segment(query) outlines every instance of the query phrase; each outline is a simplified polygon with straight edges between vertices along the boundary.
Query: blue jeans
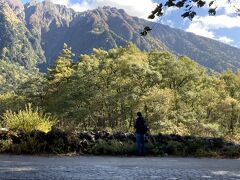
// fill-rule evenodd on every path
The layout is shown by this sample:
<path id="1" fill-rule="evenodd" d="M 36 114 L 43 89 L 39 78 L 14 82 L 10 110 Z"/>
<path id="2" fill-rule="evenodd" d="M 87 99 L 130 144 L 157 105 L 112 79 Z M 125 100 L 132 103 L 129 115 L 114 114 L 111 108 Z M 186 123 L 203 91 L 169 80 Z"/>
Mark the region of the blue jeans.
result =
<path id="1" fill-rule="evenodd" d="M 144 134 L 137 133 L 136 136 L 137 151 L 137 155 L 144 155 L 145 154 L 144 141 Z"/>

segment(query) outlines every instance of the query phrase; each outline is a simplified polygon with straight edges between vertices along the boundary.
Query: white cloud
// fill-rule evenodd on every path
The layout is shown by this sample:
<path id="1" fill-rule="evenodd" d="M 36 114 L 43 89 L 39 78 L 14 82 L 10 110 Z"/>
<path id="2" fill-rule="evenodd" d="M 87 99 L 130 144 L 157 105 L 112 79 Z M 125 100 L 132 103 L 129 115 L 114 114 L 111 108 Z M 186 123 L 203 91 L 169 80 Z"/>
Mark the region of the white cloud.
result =
<path id="1" fill-rule="evenodd" d="M 156 6 L 157 4 L 152 1 L 154 0 L 86 0 L 80 1 L 75 3 L 71 3 L 70 0 L 50 0 L 54 3 L 58 4 L 65 5 L 74 9 L 74 10 L 79 12 L 93 9 L 100 7 L 106 6 L 110 6 L 123 9 L 130 15 L 139 17 L 144 18 L 146 19 L 151 12 Z"/>
<path id="2" fill-rule="evenodd" d="M 224 43 L 230 44 L 234 42 L 235 41 L 225 36 L 222 36 L 218 38 L 218 40 Z"/>
<path id="3" fill-rule="evenodd" d="M 83 3 L 79 3 L 71 4 L 70 6 L 71 8 L 78 12 L 82 12 L 87 10 L 94 9 L 92 5 L 85 1 L 81 2 Z"/>
<path id="4" fill-rule="evenodd" d="M 67 6 L 69 4 L 69 0 L 51 0 L 52 3 L 53 1 L 53 3 Z"/>
<path id="5" fill-rule="evenodd" d="M 198 35 L 214 39 L 231 45 L 235 42 L 233 40 L 225 36 L 217 37 L 214 33 L 213 31 L 219 29 L 223 29 L 240 28 L 240 18 L 239 16 L 235 17 L 226 15 L 221 15 L 217 16 L 213 16 L 195 17 L 192 22 L 186 30 L 186 31 L 191 32 Z"/>
<path id="6" fill-rule="evenodd" d="M 217 16 L 212 16 L 198 17 L 192 21 L 194 22 L 192 23 L 197 23 L 201 22 L 203 24 L 204 28 L 212 29 L 229 28 L 233 28 L 240 27 L 240 16 L 233 17 L 233 16 L 224 15 L 221 15 Z"/>
<path id="7" fill-rule="evenodd" d="M 187 32 L 191 32 L 197 35 L 204 36 L 204 37 L 213 38 L 215 37 L 213 32 L 209 31 L 209 29 L 200 21 L 196 22 L 194 22 L 189 25 L 188 29 L 186 29 Z"/>
<path id="8" fill-rule="evenodd" d="M 218 0 L 216 1 L 215 1 L 211 7 L 214 8 L 216 7 L 217 8 L 217 12 L 220 12 L 218 11 L 223 10 L 224 12 L 224 14 L 229 15 L 236 14 L 236 9 L 240 7 L 240 4 L 238 0 L 231 0 L 231 2 L 228 0 Z M 212 0 L 207 0 L 206 3 L 205 9 L 206 8 L 208 9 L 209 8 L 208 5 Z"/>
<path id="9" fill-rule="evenodd" d="M 164 16 L 168 16 L 172 14 L 174 12 L 180 9 L 174 6 L 171 7 L 167 8 L 164 13 Z"/>
<path id="10" fill-rule="evenodd" d="M 235 14 L 236 14 L 236 9 L 240 7 L 239 5 L 240 5 L 238 0 L 237 1 L 235 0 L 231 0 L 231 2 L 228 0 L 218 0 L 217 2 L 216 0 L 216 5 L 218 9 L 224 9 L 224 13 L 228 15 Z"/>
<path id="11" fill-rule="evenodd" d="M 161 22 L 161 23 L 169 26 L 173 28 L 175 27 L 175 25 L 173 21 L 169 19 L 165 20 L 163 19 Z"/>
<path id="12" fill-rule="evenodd" d="M 195 17 L 192 22 L 189 26 L 186 31 L 194 33 L 198 35 L 205 36 L 205 37 L 214 38 L 214 34 L 209 30 L 214 30 L 222 28 L 240 28 L 240 18 L 239 16 L 235 17 L 233 17 L 225 15 L 220 15 L 218 16 L 213 16 Z"/>

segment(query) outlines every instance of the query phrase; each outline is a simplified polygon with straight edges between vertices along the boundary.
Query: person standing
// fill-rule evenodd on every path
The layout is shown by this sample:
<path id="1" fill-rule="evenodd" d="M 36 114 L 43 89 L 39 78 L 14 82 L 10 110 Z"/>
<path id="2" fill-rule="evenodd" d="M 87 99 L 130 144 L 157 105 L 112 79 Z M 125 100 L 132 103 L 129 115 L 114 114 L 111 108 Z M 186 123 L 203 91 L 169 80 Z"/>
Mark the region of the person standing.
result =
<path id="1" fill-rule="evenodd" d="M 144 118 L 143 117 L 141 112 L 138 112 L 137 114 L 137 118 L 134 126 L 136 134 L 136 139 L 137 151 L 137 155 L 141 156 L 145 155 L 144 139 L 144 135 L 145 135 L 148 129 Z"/>

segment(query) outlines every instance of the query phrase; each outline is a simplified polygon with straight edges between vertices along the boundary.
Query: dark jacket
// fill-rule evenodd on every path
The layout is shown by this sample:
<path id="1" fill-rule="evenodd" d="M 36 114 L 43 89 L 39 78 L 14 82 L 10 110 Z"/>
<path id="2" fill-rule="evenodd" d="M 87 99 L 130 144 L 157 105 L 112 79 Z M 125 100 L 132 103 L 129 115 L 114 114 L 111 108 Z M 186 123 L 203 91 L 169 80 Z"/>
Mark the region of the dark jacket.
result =
<path id="1" fill-rule="evenodd" d="M 135 123 L 134 128 L 136 129 L 136 133 L 141 134 L 145 134 L 146 132 L 146 127 L 147 129 L 146 123 L 143 117 L 142 118 L 141 116 L 137 118 Z"/>

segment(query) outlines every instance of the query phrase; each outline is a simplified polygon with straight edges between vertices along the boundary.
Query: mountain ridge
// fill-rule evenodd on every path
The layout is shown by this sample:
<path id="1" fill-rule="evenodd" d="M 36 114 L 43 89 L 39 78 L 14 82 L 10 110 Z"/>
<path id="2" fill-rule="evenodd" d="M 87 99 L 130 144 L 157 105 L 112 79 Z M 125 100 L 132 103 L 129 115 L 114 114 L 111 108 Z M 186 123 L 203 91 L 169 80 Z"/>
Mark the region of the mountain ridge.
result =
<path id="1" fill-rule="evenodd" d="M 47 60 L 45 65 L 41 67 L 46 68 L 53 65 L 54 61 L 60 52 L 64 43 L 67 43 L 72 49 L 74 53 L 78 55 L 91 53 L 93 48 L 101 48 L 105 50 L 121 46 L 125 46 L 128 42 L 132 42 L 138 46 L 141 50 L 151 51 L 152 50 L 167 50 L 179 56 L 186 55 L 200 64 L 208 68 L 213 69 L 219 72 L 230 68 L 236 71 L 240 66 L 238 55 L 240 53 L 240 49 L 228 45 L 214 40 L 195 35 L 185 31 L 167 26 L 162 24 L 154 25 L 156 23 L 135 17 L 129 16 L 123 9 L 119 9 L 107 6 L 83 12 L 76 12 L 70 8 L 62 5 L 58 5 L 54 4 L 49 1 L 44 1 L 37 3 L 28 3 L 24 5 L 24 21 L 25 25 L 29 31 L 40 44 L 45 56 Z M 154 30 L 145 37 L 141 37 L 139 33 L 145 26 L 155 26 Z M 6 0 L 10 2 L 15 0 Z"/>

